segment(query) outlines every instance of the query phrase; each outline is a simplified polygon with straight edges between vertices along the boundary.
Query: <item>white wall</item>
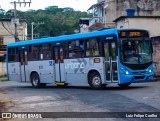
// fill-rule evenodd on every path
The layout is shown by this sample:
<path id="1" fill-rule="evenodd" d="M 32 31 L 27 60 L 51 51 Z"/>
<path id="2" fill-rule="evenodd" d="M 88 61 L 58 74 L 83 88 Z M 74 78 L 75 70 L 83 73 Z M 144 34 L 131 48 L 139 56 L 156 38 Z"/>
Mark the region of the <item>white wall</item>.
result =
<path id="1" fill-rule="evenodd" d="M 0 75 L 2 75 L 6 74 L 6 63 L 4 62 L 0 62 Z"/>
<path id="2" fill-rule="evenodd" d="M 5 45 L 12 42 L 15 42 L 14 33 L 15 35 L 15 29 L 14 24 L 13 24 L 9 21 L 3 21 L 2 20 L 3 24 L 2 23 L 0 23 L 0 35 L 3 36 L 4 43 Z M 24 40 L 25 39 L 26 41 L 27 37 L 27 23 L 25 22 L 20 22 L 20 23 L 17 27 L 18 37 L 20 40 Z M 5 27 L 4 29 L 3 25 L 5 26 Z M 6 28 L 8 29 L 6 30 L 5 28 Z"/>
<path id="3" fill-rule="evenodd" d="M 119 28 L 123 28 L 121 27 L 126 28 L 135 28 L 148 30 L 150 34 L 150 37 L 160 36 L 160 25 L 159 27 L 160 23 L 160 17 L 159 19 L 157 18 L 151 18 L 153 17 L 149 18 L 140 18 L 134 17 L 136 18 L 132 17 L 134 18 L 130 17 L 132 18 L 127 18 L 120 20 L 117 22 L 117 26 L 115 27 Z"/>

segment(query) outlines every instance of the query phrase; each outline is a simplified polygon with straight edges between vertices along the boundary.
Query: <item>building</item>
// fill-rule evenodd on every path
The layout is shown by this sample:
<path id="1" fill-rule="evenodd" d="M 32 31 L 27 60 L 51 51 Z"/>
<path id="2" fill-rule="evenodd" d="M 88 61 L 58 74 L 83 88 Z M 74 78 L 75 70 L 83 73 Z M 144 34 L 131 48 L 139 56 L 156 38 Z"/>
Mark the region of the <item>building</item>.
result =
<path id="1" fill-rule="evenodd" d="M 160 35 L 160 27 L 157 25 L 160 25 L 160 16 L 120 16 L 120 17 L 114 20 L 116 27 L 117 28 L 134 28 L 145 29 L 149 31 L 150 37 L 156 37 Z"/>
<path id="2" fill-rule="evenodd" d="M 135 10 L 135 16 L 160 16 L 160 0 L 97 0 L 97 3 L 92 5 L 87 11 L 93 15 L 90 19 L 89 22 L 89 27 L 88 25 L 89 31 L 93 31 L 99 29 L 106 28 L 110 28 L 115 27 L 115 23 L 113 21 L 121 16 L 126 16 L 126 10 L 131 8 Z"/>
<path id="3" fill-rule="evenodd" d="M 89 31 L 89 22 L 90 18 L 80 18 L 79 22 L 80 30 L 81 33 L 84 33 Z"/>
<path id="4" fill-rule="evenodd" d="M 0 19 L 0 61 L 3 61 L 4 59 L 5 52 L 5 48 L 8 43 L 15 42 L 15 25 L 12 21 L 11 23 L 11 19 Z M 24 20 L 19 20 L 21 21 L 17 22 L 17 27 L 18 39 L 21 40 L 19 41 L 26 40 L 27 34 L 27 22 Z"/>
<path id="5" fill-rule="evenodd" d="M 6 66 L 5 62 L 6 46 L 8 43 L 15 42 L 15 25 L 13 19 L 11 22 L 11 19 L 0 19 L 0 75 L 4 74 L 6 73 L 5 69 L 6 71 L 5 64 Z M 21 21 L 16 21 L 17 23 L 17 29 L 18 37 L 19 41 L 23 41 L 27 39 L 27 22 L 24 20 L 19 20 Z"/>

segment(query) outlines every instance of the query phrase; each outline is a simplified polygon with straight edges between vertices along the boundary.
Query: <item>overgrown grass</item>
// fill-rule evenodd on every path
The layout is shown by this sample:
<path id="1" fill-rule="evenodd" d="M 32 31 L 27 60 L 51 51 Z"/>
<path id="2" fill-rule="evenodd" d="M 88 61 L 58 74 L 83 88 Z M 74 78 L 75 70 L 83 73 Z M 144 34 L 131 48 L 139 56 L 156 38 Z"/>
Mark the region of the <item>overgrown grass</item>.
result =
<path id="1" fill-rule="evenodd" d="M 0 75 L 0 82 L 10 81 L 6 79 L 8 78 L 7 77 L 5 73 L 4 75 Z"/>
<path id="2" fill-rule="evenodd" d="M 0 75 L 0 78 L 4 78 L 8 76 L 5 74 L 2 75 Z"/>
<path id="3" fill-rule="evenodd" d="M 0 82 L 5 82 L 10 80 L 4 79 L 0 79 Z"/>

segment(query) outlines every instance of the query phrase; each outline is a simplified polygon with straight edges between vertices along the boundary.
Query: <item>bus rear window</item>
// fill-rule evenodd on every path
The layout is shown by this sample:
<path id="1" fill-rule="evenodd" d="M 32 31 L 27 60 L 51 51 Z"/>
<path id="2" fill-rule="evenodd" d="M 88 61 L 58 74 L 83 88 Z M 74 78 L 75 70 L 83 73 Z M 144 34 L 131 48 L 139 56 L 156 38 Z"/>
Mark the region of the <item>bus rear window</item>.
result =
<path id="1" fill-rule="evenodd" d="M 18 60 L 18 48 L 9 48 L 8 51 L 8 62 L 18 62 L 19 58 Z"/>

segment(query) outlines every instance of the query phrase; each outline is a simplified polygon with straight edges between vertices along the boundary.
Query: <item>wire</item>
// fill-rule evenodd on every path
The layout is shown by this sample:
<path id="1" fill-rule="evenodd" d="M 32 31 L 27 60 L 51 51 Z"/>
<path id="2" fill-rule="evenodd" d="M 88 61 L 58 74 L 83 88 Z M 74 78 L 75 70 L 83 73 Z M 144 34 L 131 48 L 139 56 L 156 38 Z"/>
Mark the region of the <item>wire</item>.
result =
<path id="1" fill-rule="evenodd" d="M 14 34 L 7 29 L 4 24 L 1 18 L 0 21 L 2 25 L 10 34 L 14 36 Z M 1 7 L 0 5 L 0 9 L 3 9 Z M 2 0 L 2 2 L 3 2 L 3 1 Z M 7 22 L 7 24 L 8 24 L 8 23 Z"/>
<path id="2" fill-rule="evenodd" d="M 6 28 L 1 18 L 0 20 L 1 22 L 3 27 L 4 27 L 11 35 L 16 36 Z"/>
<path id="3" fill-rule="evenodd" d="M 8 21 L 7 23 L 8 27 L 11 33 L 13 33 L 13 31 L 11 31 L 15 28 L 10 28 Z"/>

